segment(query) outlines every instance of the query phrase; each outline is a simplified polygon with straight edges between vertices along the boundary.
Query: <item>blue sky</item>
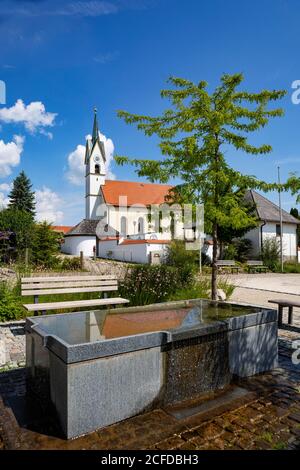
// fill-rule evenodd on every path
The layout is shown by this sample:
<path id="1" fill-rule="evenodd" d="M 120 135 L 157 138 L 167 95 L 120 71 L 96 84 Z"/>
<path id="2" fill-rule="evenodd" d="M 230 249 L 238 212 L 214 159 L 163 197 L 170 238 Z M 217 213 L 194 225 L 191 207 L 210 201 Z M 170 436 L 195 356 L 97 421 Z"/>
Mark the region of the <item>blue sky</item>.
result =
<path id="1" fill-rule="evenodd" d="M 212 90 L 222 73 L 244 72 L 245 78 L 244 87 L 251 91 L 257 91 L 263 88 L 285 88 L 288 92 L 282 103 L 286 117 L 274 120 L 267 128 L 251 138 L 253 143 L 271 143 L 273 147 L 272 155 L 260 157 L 228 154 L 229 161 L 237 168 L 267 181 L 273 181 L 277 175 L 277 166 L 280 161 L 283 181 L 291 171 L 300 170 L 300 107 L 291 102 L 292 82 L 300 78 L 298 58 L 299 25 L 297 0 L 208 1 L 194 0 L 155 0 L 59 1 L 2 0 L 0 4 L 0 79 L 7 83 L 6 105 L 0 103 L 0 200 L 5 201 L 9 184 L 22 168 L 27 173 L 37 192 L 39 215 L 55 218 L 55 223 L 74 224 L 84 217 L 84 186 L 80 184 L 79 162 L 86 135 L 91 132 L 93 107 L 97 105 L 101 131 L 107 138 L 107 150 L 111 153 L 114 145 L 115 153 L 144 158 L 159 158 L 158 141 L 146 137 L 119 119 L 115 113 L 118 109 L 147 114 L 159 114 L 168 103 L 160 99 L 159 93 L 169 75 L 181 76 L 196 81 L 207 80 Z M 112 162 L 109 169 L 117 179 L 138 180 L 132 167 L 118 167 Z M 283 194 L 284 209 L 296 205 L 290 194 Z M 277 194 L 269 196 L 277 202 Z"/>

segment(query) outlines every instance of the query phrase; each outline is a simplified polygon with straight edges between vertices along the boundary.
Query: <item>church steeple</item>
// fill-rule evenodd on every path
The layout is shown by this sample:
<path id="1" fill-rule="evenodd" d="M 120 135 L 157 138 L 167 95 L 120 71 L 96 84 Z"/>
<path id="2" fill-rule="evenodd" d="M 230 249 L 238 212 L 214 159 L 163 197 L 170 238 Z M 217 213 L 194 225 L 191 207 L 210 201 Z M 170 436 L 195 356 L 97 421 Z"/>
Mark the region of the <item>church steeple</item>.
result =
<path id="1" fill-rule="evenodd" d="M 99 129 L 97 115 L 97 110 L 95 107 L 94 112 L 94 119 L 92 136 L 88 136 L 86 144 L 85 164 L 86 168 L 86 219 L 95 220 L 101 218 L 101 211 L 102 197 L 101 186 L 105 184 L 106 170 L 106 159 L 104 142 L 100 140 L 99 133 Z"/>
<path id="2" fill-rule="evenodd" d="M 94 122 L 93 127 L 92 140 L 92 144 L 93 146 L 99 137 L 99 129 L 97 115 L 97 109 L 95 106 L 94 111 Z"/>

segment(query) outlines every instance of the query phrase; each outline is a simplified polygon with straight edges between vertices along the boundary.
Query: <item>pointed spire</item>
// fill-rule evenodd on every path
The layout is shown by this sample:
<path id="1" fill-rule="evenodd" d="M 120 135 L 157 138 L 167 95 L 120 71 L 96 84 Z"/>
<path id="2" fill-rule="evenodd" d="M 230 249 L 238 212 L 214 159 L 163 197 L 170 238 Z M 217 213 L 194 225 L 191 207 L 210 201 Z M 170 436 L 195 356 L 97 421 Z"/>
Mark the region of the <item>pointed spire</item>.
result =
<path id="1" fill-rule="evenodd" d="M 99 136 L 99 132 L 97 116 L 97 109 L 95 106 L 94 111 L 94 122 L 93 127 L 92 140 L 92 144 L 94 144 L 98 138 Z"/>

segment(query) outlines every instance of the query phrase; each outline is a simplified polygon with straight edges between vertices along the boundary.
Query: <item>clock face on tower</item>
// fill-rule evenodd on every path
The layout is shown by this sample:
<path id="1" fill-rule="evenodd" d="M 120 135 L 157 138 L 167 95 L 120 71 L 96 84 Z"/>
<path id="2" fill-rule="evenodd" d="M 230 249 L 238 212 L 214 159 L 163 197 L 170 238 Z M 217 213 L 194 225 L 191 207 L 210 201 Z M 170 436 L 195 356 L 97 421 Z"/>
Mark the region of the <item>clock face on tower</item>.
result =
<path id="1" fill-rule="evenodd" d="M 94 157 L 94 161 L 96 162 L 100 162 L 100 157 L 101 156 L 97 155 Z"/>

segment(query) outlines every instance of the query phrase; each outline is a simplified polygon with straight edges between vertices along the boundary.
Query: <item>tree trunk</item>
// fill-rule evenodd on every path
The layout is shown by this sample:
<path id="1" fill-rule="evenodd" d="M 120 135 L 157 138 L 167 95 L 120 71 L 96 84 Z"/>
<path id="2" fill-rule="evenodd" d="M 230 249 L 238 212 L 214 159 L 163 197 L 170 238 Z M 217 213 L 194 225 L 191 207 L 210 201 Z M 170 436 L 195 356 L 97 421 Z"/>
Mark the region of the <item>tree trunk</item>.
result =
<path id="1" fill-rule="evenodd" d="M 213 247 L 212 268 L 211 289 L 211 299 L 213 300 L 217 300 L 217 269 L 218 271 L 217 264 L 217 251 L 218 247 L 217 228 L 217 223 L 214 223 L 213 227 L 213 231 L 212 235 L 213 239 Z"/>

